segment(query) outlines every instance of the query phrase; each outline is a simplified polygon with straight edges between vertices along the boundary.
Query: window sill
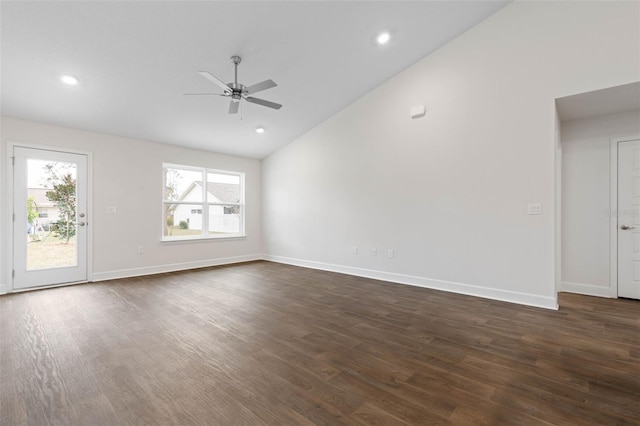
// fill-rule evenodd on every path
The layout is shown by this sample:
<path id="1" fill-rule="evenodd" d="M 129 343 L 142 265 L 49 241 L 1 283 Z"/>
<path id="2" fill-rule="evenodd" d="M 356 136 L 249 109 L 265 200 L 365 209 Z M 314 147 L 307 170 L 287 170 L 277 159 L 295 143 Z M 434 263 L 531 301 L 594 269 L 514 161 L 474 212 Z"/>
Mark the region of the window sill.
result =
<path id="1" fill-rule="evenodd" d="M 161 238 L 161 243 L 180 243 L 212 241 L 220 241 L 239 240 L 246 239 L 246 235 L 242 234 L 236 234 L 238 235 L 224 236 L 202 236 L 180 237 L 165 237 Z"/>

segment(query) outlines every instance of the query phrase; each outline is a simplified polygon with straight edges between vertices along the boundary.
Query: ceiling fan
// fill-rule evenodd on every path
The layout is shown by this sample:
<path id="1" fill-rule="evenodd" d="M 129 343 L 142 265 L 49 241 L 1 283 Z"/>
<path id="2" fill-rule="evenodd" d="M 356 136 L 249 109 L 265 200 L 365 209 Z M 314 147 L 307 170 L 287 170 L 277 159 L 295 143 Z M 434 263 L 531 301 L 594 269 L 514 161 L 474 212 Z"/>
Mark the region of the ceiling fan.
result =
<path id="1" fill-rule="evenodd" d="M 235 114 L 239 111 L 240 101 L 243 99 L 249 102 L 264 106 L 278 110 L 283 106 L 280 104 L 250 96 L 258 92 L 272 88 L 278 85 L 270 79 L 250 86 L 246 86 L 237 82 L 238 66 L 241 61 L 241 57 L 236 55 L 230 58 L 235 67 L 235 79 L 233 83 L 225 84 L 221 79 L 206 71 L 199 71 L 198 74 L 222 88 L 223 93 L 187 93 L 184 95 L 197 96 L 220 96 L 231 97 L 228 114 Z"/>

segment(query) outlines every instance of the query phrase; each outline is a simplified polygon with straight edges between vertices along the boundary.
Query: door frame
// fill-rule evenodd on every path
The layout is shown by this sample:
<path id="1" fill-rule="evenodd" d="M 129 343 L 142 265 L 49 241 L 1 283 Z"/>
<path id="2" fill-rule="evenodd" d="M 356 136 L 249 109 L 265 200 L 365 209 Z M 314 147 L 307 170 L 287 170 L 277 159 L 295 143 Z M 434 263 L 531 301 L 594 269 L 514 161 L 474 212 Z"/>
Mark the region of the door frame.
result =
<path id="1" fill-rule="evenodd" d="M 7 146 L 6 168 L 7 172 L 6 187 L 7 192 L 6 231 L 7 236 L 5 249 L 7 254 L 6 262 L 7 292 L 10 293 L 57 287 L 91 282 L 93 273 L 92 267 L 93 263 L 93 197 L 92 192 L 93 184 L 92 180 L 93 160 L 92 152 L 70 149 L 65 147 L 34 144 L 8 141 Z M 26 289 L 14 289 L 14 261 L 13 257 L 14 249 L 14 228 L 13 224 L 14 204 L 14 190 L 13 192 L 14 180 L 13 153 L 15 147 L 83 155 L 87 156 L 87 216 L 91 221 L 91 226 L 87 226 L 87 280 L 82 282 L 65 283 Z"/>
<path id="2" fill-rule="evenodd" d="M 611 292 L 610 297 L 618 299 L 618 216 L 617 212 L 618 206 L 618 151 L 619 143 L 640 140 L 640 134 L 621 137 L 612 137 L 610 140 L 610 173 L 611 171 L 610 208 L 609 212 L 610 220 L 610 282 Z"/>

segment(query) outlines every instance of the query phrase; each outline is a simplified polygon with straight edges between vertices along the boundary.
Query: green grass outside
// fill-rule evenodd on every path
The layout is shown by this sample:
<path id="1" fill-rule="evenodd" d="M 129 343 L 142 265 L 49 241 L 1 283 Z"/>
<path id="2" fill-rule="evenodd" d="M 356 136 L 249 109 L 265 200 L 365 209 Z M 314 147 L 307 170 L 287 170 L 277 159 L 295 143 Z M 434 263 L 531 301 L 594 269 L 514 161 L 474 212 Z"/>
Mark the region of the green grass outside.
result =
<path id="1" fill-rule="evenodd" d="M 57 267 L 72 266 L 77 265 L 76 241 L 75 237 L 71 238 L 67 244 L 65 240 L 61 240 L 52 234 L 48 235 L 48 232 L 42 232 L 35 235 L 30 234 L 26 235 L 27 241 L 27 270 L 33 270 Z"/>
<path id="2" fill-rule="evenodd" d="M 182 229 L 176 226 L 169 228 L 169 235 L 167 236 L 188 236 L 201 235 L 202 231 L 200 230 Z"/>

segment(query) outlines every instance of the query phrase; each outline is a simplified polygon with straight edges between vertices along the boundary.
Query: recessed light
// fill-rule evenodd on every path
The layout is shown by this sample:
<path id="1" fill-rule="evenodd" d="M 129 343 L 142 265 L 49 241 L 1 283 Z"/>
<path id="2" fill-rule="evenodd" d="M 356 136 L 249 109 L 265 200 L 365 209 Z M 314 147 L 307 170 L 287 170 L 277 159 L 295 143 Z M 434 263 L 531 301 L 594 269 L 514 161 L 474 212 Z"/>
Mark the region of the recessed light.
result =
<path id="1" fill-rule="evenodd" d="M 378 44 L 383 45 L 389 42 L 391 36 L 389 32 L 382 32 L 377 36 L 376 40 Z"/>
<path id="2" fill-rule="evenodd" d="M 68 85 L 77 85 L 78 83 L 78 79 L 72 76 L 68 75 L 64 75 L 60 78 L 62 82 Z"/>
<path id="3" fill-rule="evenodd" d="M 255 130 L 256 133 L 261 134 L 265 132 L 265 128 L 263 127 L 256 127 Z"/>

